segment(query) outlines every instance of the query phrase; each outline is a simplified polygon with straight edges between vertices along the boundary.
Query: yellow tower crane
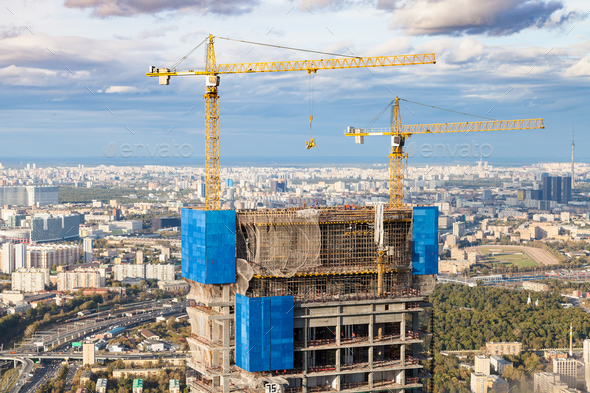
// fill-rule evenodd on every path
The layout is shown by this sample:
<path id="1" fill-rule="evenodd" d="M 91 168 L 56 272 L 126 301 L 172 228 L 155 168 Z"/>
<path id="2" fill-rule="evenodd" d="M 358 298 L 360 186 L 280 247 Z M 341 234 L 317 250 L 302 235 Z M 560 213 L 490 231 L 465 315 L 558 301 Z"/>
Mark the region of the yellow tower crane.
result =
<path id="1" fill-rule="evenodd" d="M 435 64 L 435 53 L 391 56 L 361 57 L 352 56 L 330 59 L 290 61 L 220 64 L 216 63 L 214 47 L 214 36 L 210 35 L 206 40 L 207 44 L 206 66 L 204 71 L 187 70 L 182 71 L 174 67 L 189 56 L 183 57 L 181 61 L 171 68 L 157 68 L 152 66 L 146 74 L 149 77 L 159 77 L 159 85 L 168 85 L 170 76 L 183 76 L 202 75 L 206 76 L 205 111 L 206 167 L 206 210 L 218 210 L 220 206 L 219 161 L 219 127 L 218 88 L 221 74 L 255 73 L 291 71 L 306 71 L 310 73 L 315 73 L 319 70 L 359 68 L 427 64 Z M 234 40 L 247 43 L 278 47 L 273 45 L 255 43 L 246 41 Z M 291 49 L 309 52 L 313 51 L 282 47 L 278 48 Z M 335 55 L 322 52 L 314 52 L 330 55 Z M 228 39 L 221 37 L 216 37 L 220 39 Z M 310 145 L 315 141 L 311 140 Z"/>
<path id="2" fill-rule="evenodd" d="M 416 134 L 437 134 L 466 132 L 495 131 L 525 129 L 535 129 L 544 128 L 543 119 L 499 120 L 469 122 L 402 125 L 399 104 L 400 100 L 397 96 L 393 102 L 392 128 L 369 128 L 365 129 L 350 127 L 345 130 L 345 135 L 355 137 L 355 142 L 360 144 L 364 143 L 364 136 L 384 135 L 391 136 L 390 169 L 390 207 L 402 207 L 404 203 L 404 178 L 407 156 L 403 149 L 406 139 Z"/>

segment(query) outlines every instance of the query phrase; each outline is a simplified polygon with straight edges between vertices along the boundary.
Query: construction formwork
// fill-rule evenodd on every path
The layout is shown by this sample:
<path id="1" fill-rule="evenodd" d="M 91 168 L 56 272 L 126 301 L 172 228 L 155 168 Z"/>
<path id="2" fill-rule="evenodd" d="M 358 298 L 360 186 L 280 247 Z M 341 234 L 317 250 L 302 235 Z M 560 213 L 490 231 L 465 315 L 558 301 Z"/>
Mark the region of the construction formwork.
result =
<path id="1" fill-rule="evenodd" d="M 385 209 L 380 215 L 371 207 L 352 210 L 341 208 L 317 209 L 298 209 L 236 212 L 235 231 L 236 246 L 235 283 L 208 285 L 206 276 L 198 282 L 189 279 L 191 306 L 187 311 L 191 321 L 192 337 L 188 340 L 192 355 L 187 382 L 193 392 L 269 392 L 308 393 L 322 391 L 402 391 L 422 388 L 420 354 L 424 351 L 419 314 L 424 311 L 424 293 L 433 290 L 433 277 L 412 275 L 412 209 Z M 224 261 L 212 261 L 221 266 L 228 266 Z M 375 232 L 383 234 L 380 243 Z"/>

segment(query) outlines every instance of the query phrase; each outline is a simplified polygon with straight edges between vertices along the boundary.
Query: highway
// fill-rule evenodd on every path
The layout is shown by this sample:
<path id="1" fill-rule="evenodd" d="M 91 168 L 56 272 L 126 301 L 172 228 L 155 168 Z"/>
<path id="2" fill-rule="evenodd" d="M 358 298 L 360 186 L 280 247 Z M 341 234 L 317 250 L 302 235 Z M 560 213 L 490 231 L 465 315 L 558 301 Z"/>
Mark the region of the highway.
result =
<path id="1" fill-rule="evenodd" d="M 164 308 L 159 302 L 154 302 L 155 307 L 135 315 L 108 319 L 100 321 L 93 319 L 73 322 L 51 330 L 35 333 L 31 339 L 17 349 L 0 351 L 0 360 L 16 361 L 22 363 L 18 375 L 18 379 L 10 393 L 19 393 L 24 388 L 23 392 L 33 391 L 49 378 L 54 378 L 53 373 L 58 373 L 53 368 L 51 370 L 40 368 L 29 381 L 28 376 L 32 371 L 35 364 L 30 358 L 48 359 L 46 360 L 82 359 L 82 353 L 56 352 L 70 342 L 84 337 L 99 330 L 106 330 L 113 326 L 130 327 L 144 323 L 155 318 L 184 311 L 187 306 L 186 302 L 175 304 L 171 307 Z M 159 356 L 147 353 L 98 353 L 96 358 L 100 360 L 107 359 L 147 359 Z M 41 352 L 36 351 L 42 346 L 48 349 L 53 347 L 53 351 Z M 44 375 L 49 372 L 49 377 Z M 71 377 L 69 381 L 71 388 Z"/>

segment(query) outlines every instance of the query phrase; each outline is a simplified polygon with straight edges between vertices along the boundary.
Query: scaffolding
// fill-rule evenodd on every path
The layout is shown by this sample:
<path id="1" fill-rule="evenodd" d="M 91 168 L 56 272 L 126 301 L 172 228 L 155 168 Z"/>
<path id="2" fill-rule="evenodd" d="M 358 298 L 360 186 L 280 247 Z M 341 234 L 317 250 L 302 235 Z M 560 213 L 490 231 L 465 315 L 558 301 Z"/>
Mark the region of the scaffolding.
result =
<path id="1" fill-rule="evenodd" d="M 251 281 L 246 296 L 253 297 L 278 296 L 293 296 L 296 302 L 324 302 L 354 300 L 381 299 L 420 296 L 419 291 L 412 288 L 412 274 L 408 270 L 385 273 L 384 278 L 384 292 L 379 296 L 378 289 L 378 273 L 352 274 L 327 274 L 299 275 L 292 277 L 254 277 Z"/>
<path id="2" fill-rule="evenodd" d="M 378 247 L 375 241 L 375 211 L 373 207 L 351 210 L 340 208 L 310 209 L 298 209 L 246 212 L 238 212 L 237 245 L 237 256 L 247 261 L 251 265 L 254 276 L 269 277 L 293 277 L 298 274 L 353 273 L 377 272 L 378 266 L 376 256 Z M 383 216 L 383 242 L 386 252 L 383 257 L 383 264 L 385 271 L 411 268 L 411 209 L 385 209 Z"/>

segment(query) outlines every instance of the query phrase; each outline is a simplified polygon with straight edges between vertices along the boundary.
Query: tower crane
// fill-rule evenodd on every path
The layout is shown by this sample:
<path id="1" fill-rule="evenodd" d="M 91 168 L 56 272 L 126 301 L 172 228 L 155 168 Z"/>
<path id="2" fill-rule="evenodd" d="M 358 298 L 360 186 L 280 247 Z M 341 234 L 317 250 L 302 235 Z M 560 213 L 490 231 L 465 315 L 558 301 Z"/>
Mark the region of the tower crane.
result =
<path id="1" fill-rule="evenodd" d="M 355 137 L 355 143 L 364 144 L 364 136 L 384 135 L 391 136 L 391 151 L 389 155 L 390 161 L 389 171 L 390 177 L 390 207 L 402 207 L 404 203 L 404 178 L 407 156 L 403 149 L 406 139 L 416 134 L 437 134 L 466 132 L 495 131 L 525 129 L 535 129 L 544 128 L 543 119 L 498 120 L 469 122 L 402 125 L 399 104 L 400 100 L 397 96 L 393 102 L 393 112 L 391 128 L 369 128 L 365 129 L 350 127 L 345 130 L 345 135 Z"/>
<path id="2" fill-rule="evenodd" d="M 145 76 L 150 77 L 159 77 L 159 85 L 168 85 L 171 76 L 188 76 L 201 75 L 205 76 L 206 91 L 204 95 L 205 107 L 206 173 L 206 210 L 218 210 L 220 206 L 219 161 L 219 124 L 218 89 L 221 74 L 234 74 L 293 71 L 306 71 L 310 74 L 315 73 L 319 70 L 340 69 L 429 64 L 435 64 L 435 53 L 391 56 L 362 57 L 348 56 L 330 59 L 289 61 L 222 64 L 217 64 L 214 49 L 214 42 L 215 38 L 231 40 L 227 38 L 210 36 L 202 43 L 207 42 L 206 61 L 205 71 L 188 70 L 184 71 L 174 68 L 187 57 L 185 56 L 171 68 L 158 68 L 151 66 Z M 289 49 L 311 52 L 315 51 L 282 47 L 278 48 Z M 260 43 L 236 40 L 232 40 L 254 44 Z M 330 55 L 334 54 L 319 52 L 314 52 Z M 259 45 L 274 46 L 266 44 Z M 310 145 L 315 141 L 311 140 Z"/>

